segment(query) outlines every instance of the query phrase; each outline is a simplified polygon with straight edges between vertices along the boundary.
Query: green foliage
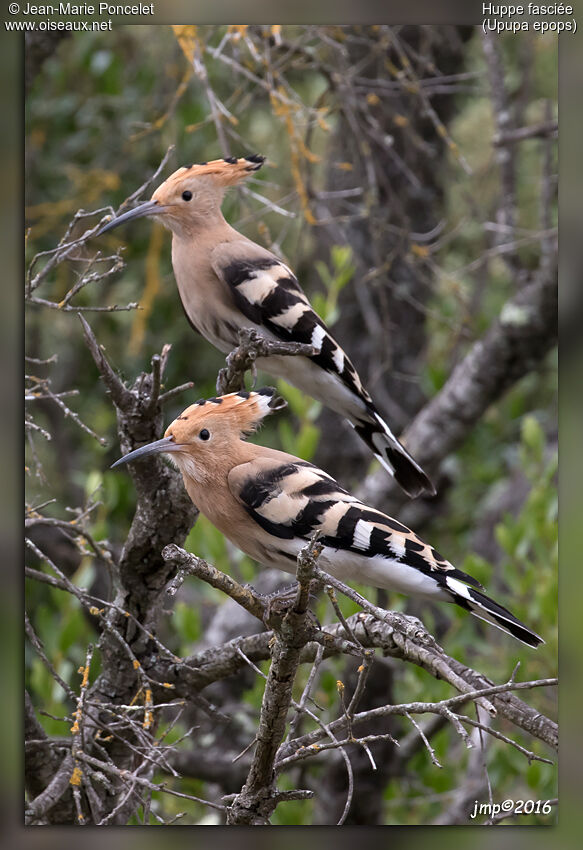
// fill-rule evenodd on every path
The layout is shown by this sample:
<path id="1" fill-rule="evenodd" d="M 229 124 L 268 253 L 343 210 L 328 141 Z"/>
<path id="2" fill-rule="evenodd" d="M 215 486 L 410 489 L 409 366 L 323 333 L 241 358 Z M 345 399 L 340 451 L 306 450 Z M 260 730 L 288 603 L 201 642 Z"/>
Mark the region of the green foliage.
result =
<path id="1" fill-rule="evenodd" d="M 460 94 L 455 115 L 449 127 L 452 137 L 469 162 L 471 173 L 461 173 L 454 156 L 443 176 L 445 218 L 448 223 L 448 234 L 433 257 L 437 281 L 435 309 L 428 313 L 429 348 L 423 386 L 430 395 L 438 391 L 471 342 L 485 332 L 514 291 L 511 271 L 505 261 L 505 254 L 496 248 L 498 242 L 507 243 L 512 238 L 496 230 L 496 213 L 500 199 L 500 165 L 492 140 L 496 130 L 493 100 L 487 96 L 489 83 L 481 40 L 475 37 L 467 46 L 466 70 L 476 74 L 476 88 L 469 94 Z M 503 56 L 510 111 L 521 116 L 524 127 L 546 121 L 549 104 L 552 120 L 557 118 L 557 37 L 519 38 L 510 35 L 496 40 Z M 515 207 L 519 258 L 526 268 L 536 267 L 540 258 L 541 201 L 540 191 L 548 145 L 541 139 L 532 139 L 512 148 L 516 194 Z M 526 66 L 532 74 L 530 95 L 525 101 L 522 87 Z M 551 228 L 557 224 L 557 200 L 554 195 L 548 206 Z M 551 146 L 551 173 L 555 173 L 558 166 L 555 146 Z"/>
<path id="2" fill-rule="evenodd" d="M 314 423 L 321 411 L 321 404 L 305 395 L 300 390 L 284 381 L 279 379 L 277 386 L 280 393 L 286 400 L 295 421 L 293 426 L 288 418 L 280 417 L 278 424 L 278 436 L 283 450 L 308 461 L 313 458 L 320 438 L 320 431 Z"/>
<path id="3" fill-rule="evenodd" d="M 535 416 L 527 416 L 523 419 L 520 452 L 521 466 L 532 487 L 527 498 L 516 518 L 509 515 L 496 528 L 496 538 L 508 558 L 503 572 L 523 605 L 527 605 L 528 614 L 543 625 L 542 634 L 548 645 L 547 653 L 554 659 L 557 651 L 556 617 L 558 593 L 558 497 L 556 487 L 557 455 L 553 452 L 550 458 L 545 450 L 545 435 Z"/>
<path id="4" fill-rule="evenodd" d="M 177 601 L 174 610 L 174 621 L 176 632 L 180 637 L 185 648 L 181 653 L 182 655 L 187 654 L 188 650 L 200 639 L 202 632 L 202 627 L 201 616 L 199 610 L 191 605 L 181 601 Z"/>
<path id="5" fill-rule="evenodd" d="M 50 588 L 44 601 L 33 601 L 39 597 L 38 587 L 35 582 L 26 581 L 25 592 L 28 610 L 34 610 L 34 628 L 42 642 L 45 654 L 58 674 L 74 692 L 78 692 L 80 683 L 79 668 L 84 665 L 87 644 L 95 641 L 95 631 L 74 597 L 54 588 Z M 74 709 L 67 696 L 40 658 L 27 645 L 25 656 L 25 687 L 40 698 L 46 715 L 40 716 L 40 721 L 48 735 L 62 736 L 68 732 L 67 724 L 72 725 L 71 713 Z M 92 566 L 88 563 L 81 567 L 73 578 L 79 586 L 89 586 L 92 576 Z M 89 680 L 93 681 L 100 671 L 100 657 L 97 651 L 93 657 Z"/>
<path id="6" fill-rule="evenodd" d="M 316 292 L 312 297 L 312 304 L 316 312 L 328 326 L 332 326 L 339 318 L 338 298 L 341 291 L 353 278 L 355 271 L 355 266 L 353 262 L 352 250 L 349 245 L 332 245 L 330 253 L 332 267 L 331 271 L 326 264 L 319 260 L 314 263 L 325 288 L 325 294 Z"/>

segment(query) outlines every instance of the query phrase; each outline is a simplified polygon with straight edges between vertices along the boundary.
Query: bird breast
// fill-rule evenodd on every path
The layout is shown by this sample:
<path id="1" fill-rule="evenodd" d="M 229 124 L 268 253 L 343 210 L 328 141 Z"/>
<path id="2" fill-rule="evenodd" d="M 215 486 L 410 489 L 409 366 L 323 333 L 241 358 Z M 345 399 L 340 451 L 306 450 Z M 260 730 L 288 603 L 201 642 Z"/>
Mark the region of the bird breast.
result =
<path id="1" fill-rule="evenodd" d="M 185 246 L 184 241 L 173 237 L 172 262 L 179 293 L 184 310 L 191 325 L 206 339 L 223 353 L 229 353 L 238 343 L 238 330 L 242 325 L 240 312 L 234 306 L 232 296 L 226 284 L 218 279 L 208 261 L 208 253 L 204 251 L 198 252 L 194 241 L 189 241 Z"/>

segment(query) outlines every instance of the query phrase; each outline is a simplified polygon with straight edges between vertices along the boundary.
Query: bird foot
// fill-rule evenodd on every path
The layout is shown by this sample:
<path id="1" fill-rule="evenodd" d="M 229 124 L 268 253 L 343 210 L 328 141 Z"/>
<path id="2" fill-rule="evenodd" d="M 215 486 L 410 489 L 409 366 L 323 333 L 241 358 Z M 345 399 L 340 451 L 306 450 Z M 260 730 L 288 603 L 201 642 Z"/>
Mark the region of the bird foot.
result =
<path id="1" fill-rule="evenodd" d="M 293 605 L 297 597 L 298 587 L 298 583 L 296 582 L 265 596 L 266 606 L 264 620 L 266 623 L 274 616 L 280 618 L 284 616 L 290 609 Z"/>
<path id="2" fill-rule="evenodd" d="M 266 605 L 265 613 L 263 618 L 266 625 L 270 622 L 271 618 L 274 617 L 281 619 L 292 607 L 296 601 L 298 592 L 299 584 L 296 582 L 270 594 L 265 595 L 264 598 Z M 320 624 L 316 616 L 312 611 L 308 611 L 307 615 L 313 622 L 316 627 L 320 629 Z M 310 599 L 315 598 L 310 592 Z"/>

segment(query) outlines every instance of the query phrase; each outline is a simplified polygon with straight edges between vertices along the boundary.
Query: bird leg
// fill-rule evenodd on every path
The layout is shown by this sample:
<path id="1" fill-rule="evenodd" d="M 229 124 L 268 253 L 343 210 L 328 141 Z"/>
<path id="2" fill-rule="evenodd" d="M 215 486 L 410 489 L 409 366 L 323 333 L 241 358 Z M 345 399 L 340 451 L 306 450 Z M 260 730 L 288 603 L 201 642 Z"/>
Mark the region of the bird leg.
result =
<path id="1" fill-rule="evenodd" d="M 295 342 L 284 342 L 276 340 L 270 340 L 252 328 L 240 328 L 239 333 L 239 345 L 228 354 L 226 360 L 226 366 L 219 371 L 217 379 L 217 394 L 222 395 L 243 389 L 245 372 L 251 369 L 255 379 L 256 371 L 255 361 L 259 357 L 264 358 L 275 355 L 300 356 L 311 356 L 317 353 L 317 349 L 310 344 Z"/>
<path id="2" fill-rule="evenodd" d="M 265 606 L 263 621 L 265 625 L 272 628 L 274 620 L 281 620 L 292 608 L 296 602 L 298 596 L 299 584 L 297 581 L 269 594 L 261 594 L 254 590 L 255 593 L 260 597 Z M 321 582 L 313 579 L 310 583 L 309 598 L 312 599 L 316 598 L 315 593 L 321 589 Z M 308 611 L 308 615 L 316 627 L 320 629 L 321 625 L 312 611 Z"/>

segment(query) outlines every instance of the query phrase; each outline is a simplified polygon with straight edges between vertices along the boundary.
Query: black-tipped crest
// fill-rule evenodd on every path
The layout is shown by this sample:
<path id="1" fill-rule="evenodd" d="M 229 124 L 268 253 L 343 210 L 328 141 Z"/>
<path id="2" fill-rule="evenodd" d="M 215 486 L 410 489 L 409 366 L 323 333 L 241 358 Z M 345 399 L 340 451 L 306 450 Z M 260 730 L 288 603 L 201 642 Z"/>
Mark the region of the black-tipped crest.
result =
<path id="1" fill-rule="evenodd" d="M 253 154 L 245 157 L 245 161 L 246 160 L 254 165 L 249 170 L 255 171 L 260 169 L 265 161 L 265 157 L 259 154 Z"/>
<path id="2" fill-rule="evenodd" d="M 258 170 L 264 164 L 265 158 L 257 153 L 246 157 L 230 156 L 215 160 L 183 166 L 169 176 L 165 182 L 155 192 L 156 197 L 160 193 L 164 197 L 167 190 L 176 185 L 181 188 L 187 178 L 208 178 L 216 186 L 225 188 L 236 184 L 245 179 L 251 173 Z"/>
<path id="3" fill-rule="evenodd" d="M 287 407 L 287 403 L 283 397 L 277 395 L 277 390 L 273 387 L 264 387 L 257 391 L 259 395 L 270 397 L 270 400 L 267 405 L 274 411 Z"/>

